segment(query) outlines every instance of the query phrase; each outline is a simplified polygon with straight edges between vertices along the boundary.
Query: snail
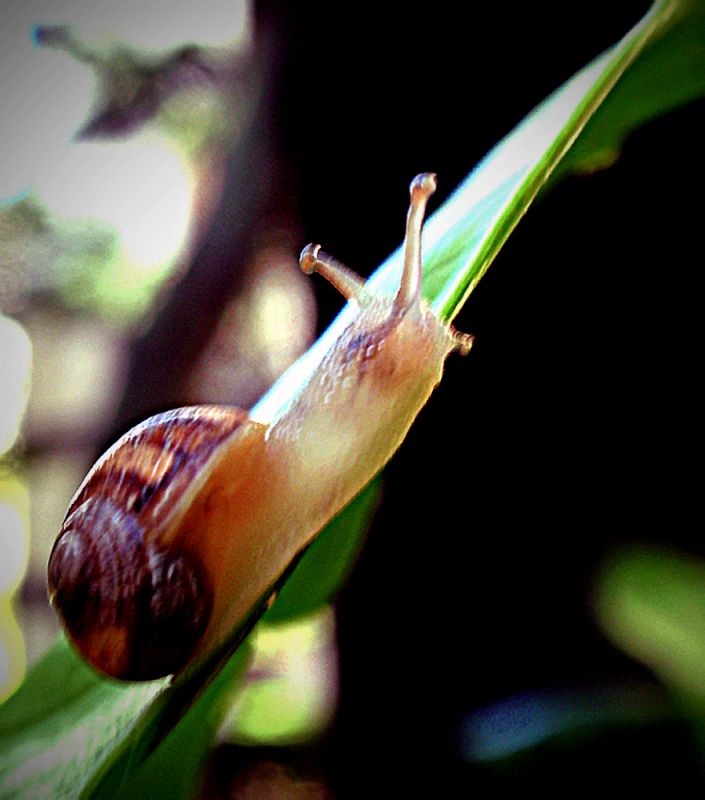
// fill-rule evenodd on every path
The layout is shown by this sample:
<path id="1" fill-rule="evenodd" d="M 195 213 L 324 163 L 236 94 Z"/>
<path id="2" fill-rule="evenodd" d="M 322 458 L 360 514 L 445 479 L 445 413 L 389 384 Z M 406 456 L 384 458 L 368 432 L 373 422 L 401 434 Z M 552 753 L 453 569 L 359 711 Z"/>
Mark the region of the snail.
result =
<path id="1" fill-rule="evenodd" d="M 412 180 L 404 246 L 404 265 L 399 287 L 394 297 L 374 296 L 363 280 L 312 244 L 304 248 L 300 261 L 304 273 L 320 272 L 354 307 L 354 314 L 302 388 L 281 414 L 266 425 L 236 407 L 206 405 L 182 408 L 153 416 L 123 435 L 94 465 L 74 495 L 48 561 L 49 597 L 75 647 L 95 669 L 120 680 L 149 680 L 177 673 L 222 642 L 332 516 L 351 500 L 392 456 L 441 377 L 445 358 L 452 351 L 468 352 L 473 339 L 438 319 L 421 296 L 421 232 L 428 199 L 435 190 L 435 175 L 426 172 Z"/>

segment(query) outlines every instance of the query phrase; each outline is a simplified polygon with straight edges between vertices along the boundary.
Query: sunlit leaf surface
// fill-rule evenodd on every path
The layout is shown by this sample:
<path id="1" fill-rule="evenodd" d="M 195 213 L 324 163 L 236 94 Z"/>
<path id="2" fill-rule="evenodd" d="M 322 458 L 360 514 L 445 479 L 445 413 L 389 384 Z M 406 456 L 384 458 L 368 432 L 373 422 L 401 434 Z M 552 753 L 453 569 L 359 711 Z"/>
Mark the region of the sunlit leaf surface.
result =
<path id="1" fill-rule="evenodd" d="M 19 691 L 3 706 L 0 715 L 0 796 L 21 798 L 42 797 L 73 797 L 108 751 L 114 739 L 130 729 L 137 715 L 162 689 L 164 681 L 126 686 L 103 680 L 81 660 L 62 638 L 30 672 Z"/>

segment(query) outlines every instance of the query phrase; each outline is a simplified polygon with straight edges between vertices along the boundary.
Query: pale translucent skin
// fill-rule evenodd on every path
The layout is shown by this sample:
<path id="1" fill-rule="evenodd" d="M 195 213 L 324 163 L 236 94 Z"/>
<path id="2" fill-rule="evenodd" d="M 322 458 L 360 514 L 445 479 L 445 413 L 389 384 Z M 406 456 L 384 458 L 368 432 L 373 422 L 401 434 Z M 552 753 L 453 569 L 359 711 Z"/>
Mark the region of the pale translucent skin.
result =
<path id="1" fill-rule="evenodd" d="M 395 452 L 442 375 L 444 359 L 453 350 L 468 351 L 472 340 L 439 321 L 421 297 L 421 230 L 426 203 L 435 188 L 435 177 L 426 173 L 413 180 L 405 241 L 404 270 L 396 297 L 373 297 L 360 278 L 310 244 L 301 255 L 304 272 L 318 271 L 334 284 L 357 311 L 288 408 L 269 425 L 254 421 L 237 409 L 216 406 L 182 409 L 147 420 L 125 435 L 96 463 L 74 497 L 51 558 L 49 585 L 66 628 L 85 657 L 99 669 L 118 678 L 147 679 L 182 668 L 224 640 L 266 594 L 301 549 L 374 477 Z M 134 637 L 131 619 L 143 620 L 156 601 L 134 590 L 142 577 L 160 576 L 152 588 L 168 611 L 164 593 L 173 591 L 168 555 L 186 556 L 204 578 L 210 612 L 196 634 L 201 637 L 178 664 L 149 651 L 151 627 Z M 93 587 L 91 613 L 82 610 L 81 581 Z M 162 563 L 161 572 L 151 572 L 151 563 Z M 135 666 L 144 652 L 146 667 Z M 178 612 L 189 614 L 191 600 Z M 131 558 L 138 546 L 143 556 Z"/>
<path id="2" fill-rule="evenodd" d="M 407 258 L 400 293 L 394 298 L 371 297 L 361 280 L 310 245 L 301 256 L 304 271 L 321 271 L 358 306 L 358 311 L 284 415 L 267 428 L 256 426 L 238 433 L 209 478 L 207 487 L 189 511 L 178 536 L 189 535 L 211 574 L 218 575 L 212 621 L 197 651 L 202 652 L 226 636 L 318 531 L 377 474 L 395 452 L 441 377 L 445 358 L 455 348 L 467 353 L 472 340 L 440 322 L 420 295 L 420 232 L 425 204 L 436 185 L 432 175 L 422 175 L 412 183 L 412 199 L 407 228 Z M 207 523 L 202 517 L 202 506 L 208 505 Z M 243 475 L 244 449 L 249 460 Z M 209 530 L 207 543 L 199 531 Z M 212 493 L 218 496 L 217 503 L 207 499 Z M 222 529 L 222 538 L 212 534 Z"/>
<path id="3" fill-rule="evenodd" d="M 182 523 L 173 534 L 196 549 L 209 574 L 216 576 L 212 621 L 198 651 L 222 639 L 236 625 L 305 544 L 376 475 L 400 445 L 411 424 L 441 378 L 443 359 L 456 345 L 446 329 L 440 326 L 427 309 L 402 320 L 382 337 L 367 339 L 370 314 L 361 314 L 340 339 L 290 409 L 268 430 L 256 426 L 235 434 L 218 465 L 214 465 L 206 486 L 195 496 Z M 359 332 L 365 337 L 365 345 L 355 344 Z M 386 304 L 375 302 L 381 315 Z"/>

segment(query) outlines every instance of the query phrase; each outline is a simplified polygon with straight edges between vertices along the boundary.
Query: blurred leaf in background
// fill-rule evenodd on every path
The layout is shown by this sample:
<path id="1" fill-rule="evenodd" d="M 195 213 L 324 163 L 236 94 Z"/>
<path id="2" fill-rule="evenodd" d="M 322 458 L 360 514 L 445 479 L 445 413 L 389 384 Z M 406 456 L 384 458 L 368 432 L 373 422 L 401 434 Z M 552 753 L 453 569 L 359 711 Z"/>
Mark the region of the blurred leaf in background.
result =
<path id="1" fill-rule="evenodd" d="M 705 722 L 705 563 L 701 558 L 669 548 L 644 544 L 628 547 L 613 555 L 606 563 L 597 583 L 596 606 L 599 622 L 609 637 L 623 650 L 646 665 L 682 700 L 685 708 Z"/>
<path id="2" fill-rule="evenodd" d="M 31 342 L 23 328 L 12 319 L 0 314 L 0 373 L 2 380 L 0 391 L 0 702 L 8 697 L 21 682 L 25 665 L 25 652 L 22 634 L 13 610 L 14 596 L 21 583 L 27 563 L 29 528 L 29 499 L 26 483 L 22 476 L 2 459 L 15 445 L 18 439 L 29 395 L 32 352 Z"/>

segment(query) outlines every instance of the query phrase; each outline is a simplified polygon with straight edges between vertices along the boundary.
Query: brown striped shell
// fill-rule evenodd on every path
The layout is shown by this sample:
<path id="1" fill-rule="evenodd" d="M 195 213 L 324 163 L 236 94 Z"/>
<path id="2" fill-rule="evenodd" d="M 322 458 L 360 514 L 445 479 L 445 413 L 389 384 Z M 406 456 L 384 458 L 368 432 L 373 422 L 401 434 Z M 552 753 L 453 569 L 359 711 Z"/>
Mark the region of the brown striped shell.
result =
<path id="1" fill-rule="evenodd" d="M 201 406 L 170 411 L 150 418 L 123 436 L 92 468 L 73 499 L 49 559 L 48 584 L 50 598 L 75 645 L 93 666 L 114 677 L 127 680 L 149 680 L 178 671 L 188 660 L 208 625 L 212 606 L 212 586 L 197 553 L 166 537 L 178 516 L 184 516 L 189 497 L 207 477 L 209 463 L 249 417 L 238 408 Z"/>

